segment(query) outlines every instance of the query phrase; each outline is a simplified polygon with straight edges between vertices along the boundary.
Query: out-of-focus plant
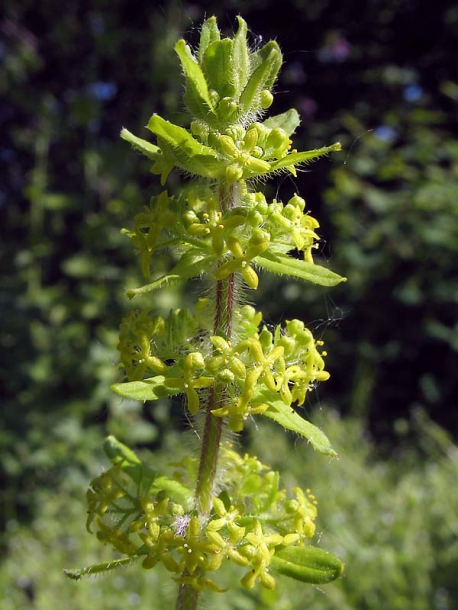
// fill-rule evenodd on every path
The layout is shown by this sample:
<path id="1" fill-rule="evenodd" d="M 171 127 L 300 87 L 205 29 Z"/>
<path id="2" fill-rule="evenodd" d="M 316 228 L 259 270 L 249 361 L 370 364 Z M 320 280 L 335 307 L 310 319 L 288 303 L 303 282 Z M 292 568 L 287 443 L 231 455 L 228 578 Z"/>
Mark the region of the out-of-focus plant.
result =
<path id="1" fill-rule="evenodd" d="M 147 127 L 157 137 L 154 145 L 123 129 L 121 136 L 152 162 L 152 170 L 164 185 L 173 167 L 194 178 L 176 197 L 162 191 L 135 219 L 133 230 L 125 231 L 139 255 L 143 274 L 152 282 L 127 292 L 130 297 L 154 293 L 176 282 L 199 277 L 212 297 L 200 298 L 193 309 L 175 309 L 167 316 L 155 315 L 152 305 L 133 312 L 122 321 L 118 347 L 127 380 L 112 387 L 123 398 L 146 401 L 184 394 L 189 416 L 195 420 L 201 442 L 198 454 L 175 464 L 172 476 L 153 470 L 113 436 L 107 438 L 104 449 L 114 465 L 91 482 L 88 492 L 88 531 L 95 529 L 101 542 L 111 544 L 121 557 L 80 570 L 65 571 L 75 579 L 139 561 L 146 570 L 162 563 L 179 585 L 177 609 L 195 609 L 201 590 L 225 591 L 230 587 L 214 577 L 226 559 L 242 569 L 241 584 L 249 590 L 259 583 L 268 590 L 276 587 L 273 571 L 307 583 L 324 584 L 340 576 L 343 566 L 335 556 L 307 543 L 313 537 L 316 506 L 314 496 L 295 487 L 291 496 L 279 486 L 279 475 L 253 457 L 239 455 L 226 438 L 228 432 L 239 433 L 251 417 L 261 414 L 304 437 L 318 451 L 331 457 L 336 455 L 323 431 L 301 417 L 291 406 L 304 404 L 308 391 L 330 376 L 323 368 L 326 352 L 300 320 L 291 320 L 270 330 L 262 322 L 262 314 L 243 302 L 243 291 L 259 287 L 258 270 L 290 276 L 324 286 L 334 286 L 345 279 L 313 261 L 318 222 L 305 210 L 305 201 L 296 194 L 285 205 L 276 199 L 269 204 L 263 194 L 252 190 L 253 181 L 283 172 L 296 175 L 296 167 L 341 148 L 339 143 L 307 152 L 293 150 L 290 137 L 300 123 L 295 109 L 263 120 L 273 101 L 272 91 L 283 57 L 274 40 L 253 52 L 247 42 L 247 23 L 239 17 L 235 37 L 222 39 L 214 17 L 204 21 L 196 53 L 181 39 L 175 46 L 186 80 L 185 102 L 192 118 L 189 130 L 152 115 Z M 171 270 L 152 278 L 158 251 L 171 250 L 177 259 Z"/>
<path id="2" fill-rule="evenodd" d="M 251 436 L 250 451 L 275 469 L 281 468 L 283 482 L 289 486 L 302 486 L 305 480 L 318 496 L 323 496 L 315 526 L 324 548 L 332 548 L 350 567 L 344 577 L 323 587 L 305 587 L 299 582 L 288 579 L 288 587 L 280 586 L 274 590 L 241 588 L 226 595 L 208 592 L 206 606 L 230 610 L 241 607 L 245 610 L 301 610 L 305 607 L 321 610 L 378 610 L 382 607 L 398 610 L 453 610 L 457 594 L 458 547 L 456 543 L 458 490 L 455 483 L 458 475 L 458 449 L 445 431 L 434 425 L 424 413 L 416 412 L 408 432 L 420 449 L 393 453 L 389 459 L 380 460 L 360 421 L 348 417 L 343 419 L 326 407 L 316 423 L 326 430 L 342 454 L 342 460 L 325 460 L 317 453 L 309 452 L 305 474 L 303 452 L 299 446 L 292 447 L 286 435 L 278 433 L 276 426 L 263 418 L 258 419 L 259 430 Z M 66 607 L 70 598 L 72 610 L 95 610 L 99 606 L 112 610 L 124 605 L 142 610 L 165 610 L 173 606 L 175 587 L 166 585 L 167 571 L 160 564 L 153 570 L 137 570 L 135 565 L 112 574 L 112 578 L 95 578 L 86 586 L 77 586 L 60 575 L 60 567 L 69 560 L 76 565 L 90 561 L 108 561 L 113 555 L 112 547 L 102 547 L 95 537 L 82 535 L 85 509 L 80 496 L 82 482 L 71 480 L 59 490 L 51 491 L 44 487 L 39 491 L 36 516 L 30 526 L 11 521 L 8 532 L 9 552 L 3 559 L 0 575 L 0 606 L 6 610 L 48 610 L 49 606 Z M 165 442 L 167 451 L 183 455 L 182 438 L 167 431 Z M 166 463 L 164 452 L 159 452 L 160 464 Z M 236 570 L 225 569 L 236 580 Z M 361 502 L 362 487 L 366 493 Z"/>
<path id="3" fill-rule="evenodd" d="M 158 419 L 143 419 L 143 405 L 126 400 L 121 411 L 118 397 L 107 395 L 106 386 L 116 380 L 115 366 L 117 334 L 113 329 L 126 310 L 124 282 L 138 282 L 140 275 L 131 259 L 129 245 L 116 227 L 127 222 L 132 207 L 142 198 L 139 164 L 125 160 L 123 143 L 116 144 L 120 121 L 133 121 L 142 113 L 145 120 L 150 104 L 173 111 L 179 103 L 173 88 L 180 70 L 161 51 L 168 36 L 176 39 L 183 15 L 172 4 L 151 19 L 150 28 L 135 18 L 127 20 L 121 5 L 107 12 L 102 1 L 97 0 L 85 11 L 76 7 L 60 13 L 53 1 L 35 5 L 5 1 L 0 15 L 0 52 L 2 67 L 0 81 L 2 139 L 0 171 L 0 334 L 2 406 L 0 416 L 0 536 L 10 519 L 30 520 L 38 504 L 34 495 L 40 487 L 53 485 L 89 466 L 87 449 L 110 432 L 132 442 L 159 442 Z M 131 98 L 148 100 L 142 108 L 136 103 L 135 115 Z M 117 62 L 122 47 L 123 63 Z M 171 305 L 175 295 L 168 293 Z M 167 100 L 161 92 L 168 89 Z"/>
<path id="4" fill-rule="evenodd" d="M 312 454 L 307 469 L 311 474 L 310 483 L 317 494 L 326 493 L 326 503 L 321 503 L 317 523 L 323 544 L 339 553 L 349 568 L 344 577 L 326 587 L 324 592 L 292 588 L 286 601 L 279 590 L 277 600 L 272 596 L 273 607 L 300 609 L 307 606 L 319 610 L 376 610 L 383 607 L 398 610 L 453 610 L 458 593 L 456 575 L 458 568 L 458 546 L 456 538 L 458 519 L 456 508 L 458 493 L 455 483 L 458 473 L 458 448 L 447 431 L 435 424 L 422 409 L 416 409 L 409 420 L 398 420 L 397 448 L 388 458 L 380 459 L 378 448 L 371 443 L 362 419 L 347 416 L 344 420 L 335 412 L 326 408 L 315 422 L 324 427 L 338 445 L 343 458 L 337 465 L 329 463 L 324 466 L 317 455 Z M 299 453 L 290 447 L 284 438 L 277 436 L 271 426 L 262 425 L 263 440 L 253 434 L 254 449 L 263 460 L 270 460 L 276 467 L 288 455 L 288 475 L 294 480 L 304 475 Z M 407 442 L 409 438 L 414 440 L 414 445 Z"/>
<path id="5" fill-rule="evenodd" d="M 345 166 L 332 170 L 333 187 L 326 192 L 326 202 L 335 231 L 334 253 L 337 263 L 351 269 L 351 285 L 345 295 L 347 313 L 351 313 L 344 326 L 347 336 L 345 357 L 354 364 L 351 388 L 337 369 L 336 374 L 346 390 L 348 404 L 354 413 L 368 418 L 382 434 L 392 428 L 389 422 L 421 405 L 442 423 L 456 430 L 456 380 L 453 372 L 458 364 L 458 329 L 456 315 L 458 284 L 456 277 L 456 259 L 458 252 L 458 146 L 446 131 L 443 114 L 418 107 L 411 108 L 408 114 L 388 115 L 374 133 L 367 133 L 357 140 L 356 151 Z M 365 130 L 355 118 L 347 117 L 345 123 L 353 138 Z M 391 321 L 395 333 L 387 333 L 386 315 Z M 380 316 L 380 302 L 386 314 Z"/>

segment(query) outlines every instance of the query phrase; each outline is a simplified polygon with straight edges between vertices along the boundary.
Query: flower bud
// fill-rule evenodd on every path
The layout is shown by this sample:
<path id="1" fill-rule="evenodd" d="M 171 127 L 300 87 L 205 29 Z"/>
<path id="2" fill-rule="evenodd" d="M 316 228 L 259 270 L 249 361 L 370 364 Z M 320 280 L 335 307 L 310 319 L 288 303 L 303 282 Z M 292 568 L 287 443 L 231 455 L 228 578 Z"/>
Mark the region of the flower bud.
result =
<path id="1" fill-rule="evenodd" d="M 198 138 L 201 142 L 206 143 L 208 142 L 209 129 L 207 125 L 200 121 L 192 121 L 190 128 L 192 134 Z"/>
<path id="2" fill-rule="evenodd" d="M 305 200 L 296 193 L 288 202 L 288 204 L 297 207 L 303 212 L 305 208 Z"/>
<path id="3" fill-rule="evenodd" d="M 268 109 L 272 104 L 274 99 L 272 93 L 268 90 L 262 90 L 260 96 L 260 103 L 262 108 L 264 109 Z"/>
<path id="4" fill-rule="evenodd" d="M 231 121 L 237 113 L 238 109 L 238 105 L 231 97 L 225 97 L 221 99 L 218 105 L 217 111 L 220 119 L 226 121 Z"/>
<path id="5" fill-rule="evenodd" d="M 243 379 L 246 375 L 246 368 L 242 361 L 237 358 L 232 358 L 230 362 L 230 368 L 232 372 L 233 372 L 235 376 Z"/>
<path id="6" fill-rule="evenodd" d="M 259 278 L 257 274 L 252 267 L 248 266 L 247 266 L 243 268 L 242 269 L 241 273 L 243 278 L 249 287 L 255 290 L 257 289 L 259 282 Z"/>
<path id="7" fill-rule="evenodd" d="M 288 135 L 282 128 L 275 128 L 271 130 L 271 131 L 267 139 L 267 147 L 276 150 L 285 150 L 289 147 L 290 141 Z"/>
<path id="8" fill-rule="evenodd" d="M 226 175 L 226 179 L 229 185 L 230 185 L 236 182 L 242 178 L 243 174 L 243 169 L 237 164 L 236 163 L 229 165 L 226 169 L 225 173 Z"/>
<path id="9" fill-rule="evenodd" d="M 255 127 L 251 127 L 246 133 L 243 139 L 243 146 L 244 150 L 249 151 L 250 151 L 256 146 L 258 139 L 258 132 Z"/>
<path id="10" fill-rule="evenodd" d="M 236 142 L 242 140 L 245 132 L 242 126 L 238 124 L 237 124 L 229 126 L 224 133 L 229 136 Z"/>
<path id="11" fill-rule="evenodd" d="M 219 135 L 219 141 L 220 145 L 224 153 L 231 157 L 235 158 L 239 155 L 239 151 L 232 137 L 225 135 Z"/>
<path id="12" fill-rule="evenodd" d="M 217 376 L 219 382 L 220 381 L 226 383 L 231 383 L 235 380 L 235 376 L 233 372 L 229 369 L 225 368 L 225 369 L 220 370 Z"/>

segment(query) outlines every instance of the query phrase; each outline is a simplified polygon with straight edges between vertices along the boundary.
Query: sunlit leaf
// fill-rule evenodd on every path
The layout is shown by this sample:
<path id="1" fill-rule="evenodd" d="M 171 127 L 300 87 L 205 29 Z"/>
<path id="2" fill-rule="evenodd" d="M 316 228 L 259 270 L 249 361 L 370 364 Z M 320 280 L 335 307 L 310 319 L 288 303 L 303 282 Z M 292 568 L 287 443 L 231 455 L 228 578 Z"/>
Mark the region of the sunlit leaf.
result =
<path id="1" fill-rule="evenodd" d="M 273 273 L 278 274 L 296 277 L 323 286 L 329 287 L 334 286 L 347 280 L 345 278 L 319 265 L 278 253 L 266 252 L 255 258 L 256 264 L 262 268 Z"/>
<path id="2" fill-rule="evenodd" d="M 306 583 L 319 585 L 329 583 L 343 574 L 344 565 L 336 556 L 317 547 L 309 546 L 289 546 L 277 550 L 271 561 L 272 568 L 281 574 Z"/>
<path id="3" fill-rule="evenodd" d="M 285 404 L 281 398 L 274 392 L 266 390 L 261 390 L 255 394 L 253 401 L 265 403 L 269 405 L 268 409 L 262 414 L 284 427 L 304 437 L 312 446 L 317 452 L 333 457 L 337 457 L 337 454 L 332 447 L 328 438 L 318 427 L 303 418 L 293 409 Z"/>

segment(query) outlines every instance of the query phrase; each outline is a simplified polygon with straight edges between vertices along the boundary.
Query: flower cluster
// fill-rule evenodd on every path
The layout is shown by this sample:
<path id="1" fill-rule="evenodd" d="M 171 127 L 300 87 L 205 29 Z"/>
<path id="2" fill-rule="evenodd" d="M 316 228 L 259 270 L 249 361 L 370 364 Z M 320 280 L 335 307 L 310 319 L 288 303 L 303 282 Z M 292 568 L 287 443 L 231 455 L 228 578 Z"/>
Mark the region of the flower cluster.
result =
<path id="1" fill-rule="evenodd" d="M 134 311 L 122 322 L 119 345 L 121 357 L 129 381 L 136 382 L 143 380 L 147 388 L 154 389 L 156 397 L 182 393 L 186 395 L 188 408 L 192 416 L 200 409 L 199 390 L 222 383 L 226 385 L 229 399 L 223 407 L 212 410 L 213 416 L 227 418 L 228 426 L 234 431 L 240 431 L 249 415 L 265 413 L 269 409 L 268 398 L 274 395 L 279 397 L 287 408 L 295 401 L 299 406 L 304 403 L 308 390 L 314 387 L 316 383 L 327 379 L 329 375 L 324 369 L 324 357 L 327 352 L 319 351 L 322 341 L 315 341 L 311 332 L 298 320 L 287 321 L 284 328 L 279 325 L 271 332 L 265 327 L 258 326 L 260 317 L 252 307 L 246 305 L 242 311 L 235 311 L 235 319 L 245 319 L 244 327 L 234 327 L 238 340 L 233 342 L 219 335 L 209 335 L 207 342 L 202 339 L 207 329 L 199 325 L 199 319 L 204 323 L 205 317 L 201 314 L 208 309 L 208 301 L 203 299 L 199 303 L 199 313 L 194 317 L 189 310 L 172 311 L 166 320 L 162 316 L 151 317 L 150 310 Z M 122 395 L 130 389 L 129 383 L 114 385 L 115 391 Z M 261 400 L 257 392 L 260 388 L 265 390 Z"/>
<path id="2" fill-rule="evenodd" d="M 346 279 L 316 263 L 312 254 L 318 239 L 318 222 L 307 212 L 305 202 L 297 193 L 284 204 L 280 199 L 269 202 L 261 192 L 252 192 L 252 182 L 284 170 L 295 176 L 299 166 L 341 148 L 339 143 L 314 150 L 297 152 L 290 139 L 301 121 L 295 109 L 264 119 L 273 99 L 272 89 L 283 59 L 274 40 L 253 51 L 247 43 L 247 25 L 240 16 L 234 38 L 221 38 L 214 16 L 203 23 L 198 47 L 195 52 L 181 39 L 175 46 L 186 82 L 185 101 L 191 116 L 189 129 L 173 124 L 154 113 L 146 126 L 156 139 L 153 144 L 122 129 L 121 136 L 152 162 L 152 172 L 161 176 L 162 186 L 174 167 L 195 179 L 175 197 L 163 190 L 135 217 L 133 229 L 124 229 L 140 258 L 142 271 L 150 283 L 127 291 L 129 297 L 146 294 L 178 281 L 201 278 L 213 287 L 212 298 L 199 300 L 193 310 L 178 309 L 165 316 L 157 315 L 151 307 L 133 311 L 122 321 L 118 346 L 125 379 L 111 387 L 120 396 L 145 402 L 182 394 L 191 417 L 201 412 L 203 424 L 199 462 L 188 456 L 170 478 L 152 470 L 124 445 L 110 436 L 104 446 L 113 466 L 94 480 L 87 493 L 88 514 L 87 528 L 123 556 L 114 561 L 67 572 L 72 578 L 108 570 L 138 558 L 146 570 L 161 562 L 180 585 L 177 608 L 197 608 L 197 592 L 205 589 L 224 590 L 215 574 L 226 559 L 242 569 L 241 584 L 250 589 L 258 582 L 268 590 L 276 586 L 272 571 L 308 583 L 323 584 L 337 578 L 343 570 L 340 560 L 307 542 L 314 535 L 316 508 L 314 496 L 296 487 L 291 496 L 279 487 L 279 476 L 250 455 L 241 456 L 223 442 L 225 429 L 240 432 L 249 417 L 261 415 L 304 437 L 313 448 L 330 457 L 336 454 L 324 433 L 292 408 L 303 405 L 310 389 L 327 378 L 322 345 L 299 319 L 271 328 L 262 324 L 262 314 L 249 305 L 240 306 L 239 289 L 244 284 L 254 290 L 258 287 L 260 270 L 305 280 L 322 286 L 333 286 Z M 161 249 L 173 253 L 171 267 L 163 276 L 150 278 L 156 256 Z"/>
<path id="3" fill-rule="evenodd" d="M 251 589 L 257 581 L 270 590 L 275 586 L 275 580 L 270 571 L 271 561 L 277 550 L 292 546 L 302 548 L 315 531 L 316 501 L 309 491 L 307 496 L 299 488 L 293 489 L 294 497 L 290 497 L 278 487 L 279 473 L 270 470 L 254 457 L 247 455 L 241 456 L 229 445 L 224 448 L 223 459 L 226 470 L 226 490 L 212 500 L 213 508 L 209 516 L 201 517 L 188 505 L 192 492 L 175 480 L 167 479 L 142 468 L 138 459 L 130 453 L 126 460 L 126 447 L 111 437 L 110 450 L 116 449 L 115 465 L 92 481 L 88 494 L 88 510 L 87 529 L 95 527 L 100 540 L 111 545 L 121 554 L 134 559 L 142 559 L 143 568 L 149 569 L 161 562 L 180 584 L 190 584 L 198 590 L 210 588 L 216 591 L 224 590 L 208 575 L 217 571 L 225 559 L 243 568 L 242 585 Z"/>
<path id="4" fill-rule="evenodd" d="M 133 292 L 147 292 L 162 287 L 166 281 L 179 278 L 184 279 L 209 274 L 215 280 L 221 280 L 234 273 L 239 274 L 250 288 L 256 289 L 260 280 L 255 267 L 278 273 L 288 274 L 326 286 L 333 286 L 344 279 L 329 270 L 313 263 L 312 249 L 316 247 L 318 222 L 305 209 L 305 201 L 296 194 L 285 205 L 280 201 L 275 200 L 269 204 L 262 193 L 250 193 L 242 182 L 238 190 L 237 204 L 233 208 L 221 211 L 211 189 L 205 189 L 184 198 L 169 197 L 165 191 L 151 200 L 150 206 L 135 217 L 135 225 L 132 231 L 124 230 L 139 254 L 144 275 L 149 278 L 152 257 L 160 250 L 180 244 L 180 260 L 170 272 L 155 282 Z M 302 252 L 303 260 L 291 257 L 288 253 L 295 250 Z"/>
<path id="5" fill-rule="evenodd" d="M 199 47 L 195 56 L 183 39 L 174 46 L 181 62 L 186 82 L 185 102 L 193 119 L 190 131 L 169 122 L 157 115 L 151 117 L 147 128 L 157 137 L 157 146 L 135 136 L 124 128 L 121 135 L 136 149 L 154 161 L 152 172 L 160 174 L 163 185 L 173 167 L 204 178 L 223 179 L 232 184 L 239 180 L 257 177 L 282 170 L 287 170 L 294 174 L 296 165 L 340 149 L 339 143 L 311 151 L 299 153 L 292 149 L 290 137 L 299 124 L 299 116 L 294 109 L 261 122 L 256 121 L 273 102 L 272 88 L 282 63 L 282 55 L 277 42 L 271 41 L 253 53 L 247 43 L 247 27 L 245 21 L 238 17 L 238 30 L 233 39 L 221 39 L 215 18 L 207 19 L 202 28 Z"/>

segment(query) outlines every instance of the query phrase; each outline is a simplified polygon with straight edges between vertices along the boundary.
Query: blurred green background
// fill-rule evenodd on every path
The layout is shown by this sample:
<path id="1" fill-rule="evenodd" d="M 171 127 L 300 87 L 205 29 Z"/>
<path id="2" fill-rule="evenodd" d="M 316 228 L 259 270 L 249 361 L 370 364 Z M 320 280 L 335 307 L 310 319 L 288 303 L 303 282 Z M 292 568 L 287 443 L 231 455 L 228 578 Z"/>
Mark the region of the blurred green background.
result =
<path id="1" fill-rule="evenodd" d="M 101 440 L 109 432 L 144 451 L 155 450 L 154 460 L 174 459 L 184 449 L 174 430 L 186 423 L 180 405 L 145 405 L 119 400 L 107 386 L 118 379 L 116 346 L 119 321 L 137 302 L 129 303 L 123 291 L 143 281 L 128 239 L 119 232 L 161 187 L 145 162 L 117 137 L 122 126 L 146 138 L 144 126 L 153 111 L 184 125 L 180 68 L 172 46 L 181 35 L 195 44 L 202 19 L 215 13 L 222 31 L 231 33 L 238 13 L 248 21 L 254 47 L 275 37 L 285 54 L 272 113 L 296 107 L 303 120 L 294 140 L 297 149 L 310 149 L 341 140 L 344 152 L 310 166 L 295 179 L 284 178 L 264 188 L 285 202 L 297 190 L 321 223 L 320 258 L 349 280 L 330 291 L 264 276 L 256 300 L 269 322 L 298 316 L 326 343 L 331 380 L 317 390 L 305 407 L 305 414 L 322 424 L 342 458 L 330 463 L 299 442 L 262 424 L 242 441 L 281 471 L 285 483 L 312 488 L 319 500 L 321 541 L 347 562 L 346 577 L 322 590 L 292 586 L 284 580 L 275 593 L 237 591 L 233 596 L 209 597 L 207 607 L 337 610 L 366 609 L 452 610 L 458 608 L 458 411 L 456 407 L 458 369 L 457 276 L 458 232 L 458 7 L 454 2 L 325 0 L 237 0 L 218 2 L 95 0 L 5 0 L 0 17 L 0 232 L 1 411 L 0 416 L 0 606 L 6 610 L 163 608 L 173 603 L 174 588 L 159 570 L 141 574 L 134 568 L 78 584 L 64 580 L 60 569 L 110 559 L 111 553 L 85 533 L 85 488 L 105 463 L 100 451 Z M 155 306 L 164 311 L 195 297 L 195 289 L 156 296 Z M 168 189 L 179 188 L 181 176 L 173 175 Z"/>

